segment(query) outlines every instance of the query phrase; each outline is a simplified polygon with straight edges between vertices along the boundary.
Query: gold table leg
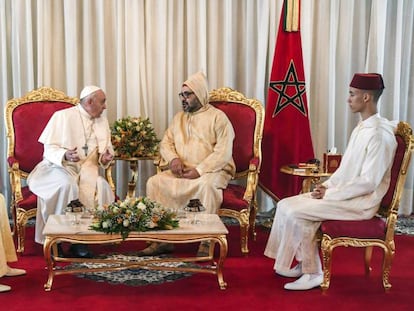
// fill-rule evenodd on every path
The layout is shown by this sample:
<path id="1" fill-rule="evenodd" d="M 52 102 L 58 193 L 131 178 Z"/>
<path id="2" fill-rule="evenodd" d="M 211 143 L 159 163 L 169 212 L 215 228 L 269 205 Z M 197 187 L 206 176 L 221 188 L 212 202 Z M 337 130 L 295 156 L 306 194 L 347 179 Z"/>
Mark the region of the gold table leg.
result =
<path id="1" fill-rule="evenodd" d="M 136 185 L 138 177 L 138 160 L 133 160 L 128 162 L 130 162 L 130 168 L 132 175 L 130 180 L 128 183 L 128 187 L 127 198 L 130 198 L 135 197 Z"/>

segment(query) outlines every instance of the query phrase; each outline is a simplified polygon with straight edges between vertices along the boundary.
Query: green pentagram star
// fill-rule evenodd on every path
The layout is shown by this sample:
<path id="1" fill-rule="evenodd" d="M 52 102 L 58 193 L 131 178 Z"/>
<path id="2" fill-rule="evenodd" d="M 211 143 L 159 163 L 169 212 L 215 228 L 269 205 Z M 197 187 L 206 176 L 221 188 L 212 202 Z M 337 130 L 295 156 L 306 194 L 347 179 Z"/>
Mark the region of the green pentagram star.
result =
<path id="1" fill-rule="evenodd" d="M 269 87 L 278 94 L 278 100 L 273 113 L 271 117 L 275 117 L 278 113 L 289 105 L 291 105 L 295 108 L 299 110 L 305 117 L 307 114 L 305 107 L 303 95 L 305 94 L 306 90 L 304 81 L 298 81 L 296 69 L 292 59 L 283 81 L 272 81 L 269 83 Z M 286 92 L 292 88 L 296 89 L 294 93 Z"/>

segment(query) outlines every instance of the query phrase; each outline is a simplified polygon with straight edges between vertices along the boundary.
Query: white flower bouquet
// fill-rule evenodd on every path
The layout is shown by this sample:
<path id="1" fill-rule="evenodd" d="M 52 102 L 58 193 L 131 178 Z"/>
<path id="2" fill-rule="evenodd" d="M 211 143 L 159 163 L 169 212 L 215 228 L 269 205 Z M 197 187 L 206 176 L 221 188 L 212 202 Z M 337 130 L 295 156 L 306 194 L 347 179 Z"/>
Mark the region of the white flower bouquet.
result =
<path id="1" fill-rule="evenodd" d="M 123 239 L 127 238 L 131 231 L 167 230 L 179 227 L 179 222 L 176 217 L 175 213 L 165 208 L 158 203 L 146 197 L 135 197 L 133 198 L 128 198 L 123 201 L 117 201 L 109 205 L 98 207 L 94 213 L 94 218 L 90 228 L 94 230 L 110 234 L 117 233 L 121 234 Z"/>

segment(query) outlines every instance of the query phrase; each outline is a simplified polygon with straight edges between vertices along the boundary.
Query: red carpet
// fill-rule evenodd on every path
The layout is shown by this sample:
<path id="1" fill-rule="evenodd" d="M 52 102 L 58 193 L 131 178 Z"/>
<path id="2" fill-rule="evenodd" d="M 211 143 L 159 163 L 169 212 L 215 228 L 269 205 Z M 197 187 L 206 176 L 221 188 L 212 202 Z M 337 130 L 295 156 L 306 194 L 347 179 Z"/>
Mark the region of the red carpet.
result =
<path id="1" fill-rule="evenodd" d="M 324 296 L 319 289 L 302 292 L 291 292 L 283 289 L 283 285 L 290 280 L 273 275 L 273 261 L 263 256 L 263 250 L 269 233 L 258 228 L 258 241 L 250 243 L 251 252 L 248 257 L 242 257 L 239 248 L 239 227 L 230 227 L 228 258 L 225 263 L 224 278 L 228 285 L 227 290 L 220 290 L 215 275 L 205 274 L 197 274 L 169 283 L 155 285 L 139 286 L 112 285 L 79 278 L 72 275 L 55 276 L 52 291 L 46 293 L 42 287 L 47 278 L 41 246 L 32 242 L 33 232 L 29 229 L 26 253 L 12 266 L 26 268 L 28 273 L 26 276 L 0 279 L 0 283 L 12 286 L 12 292 L 0 294 L 0 302 L 1 310 L 117 310 L 233 310 L 356 310 L 412 310 L 414 287 L 414 270 L 412 266 L 414 255 L 414 237 L 396 235 L 396 254 L 391 273 L 390 281 L 393 286 L 388 294 L 384 293 L 380 273 L 381 253 L 378 249 L 374 254 L 374 263 L 372 275 L 368 278 L 364 276 L 362 250 L 350 248 L 339 248 L 334 251 L 333 272 L 330 289 Z M 187 246 L 187 250 L 179 249 L 186 246 L 180 245 L 176 252 L 196 250 L 196 245 Z M 114 251 L 114 246 L 107 246 L 94 251 Z M 131 250 L 131 244 L 120 247 Z"/>

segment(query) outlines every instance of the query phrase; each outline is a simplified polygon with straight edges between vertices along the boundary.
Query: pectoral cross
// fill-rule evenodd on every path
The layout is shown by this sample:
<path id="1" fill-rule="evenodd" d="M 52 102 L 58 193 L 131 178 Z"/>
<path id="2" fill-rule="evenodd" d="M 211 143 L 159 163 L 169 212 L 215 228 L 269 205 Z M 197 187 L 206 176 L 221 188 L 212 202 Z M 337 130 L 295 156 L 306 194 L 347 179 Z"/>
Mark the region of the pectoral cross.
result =
<path id="1" fill-rule="evenodd" d="M 86 143 L 85 144 L 82 148 L 84 151 L 86 157 L 88 153 L 88 147 Z"/>

